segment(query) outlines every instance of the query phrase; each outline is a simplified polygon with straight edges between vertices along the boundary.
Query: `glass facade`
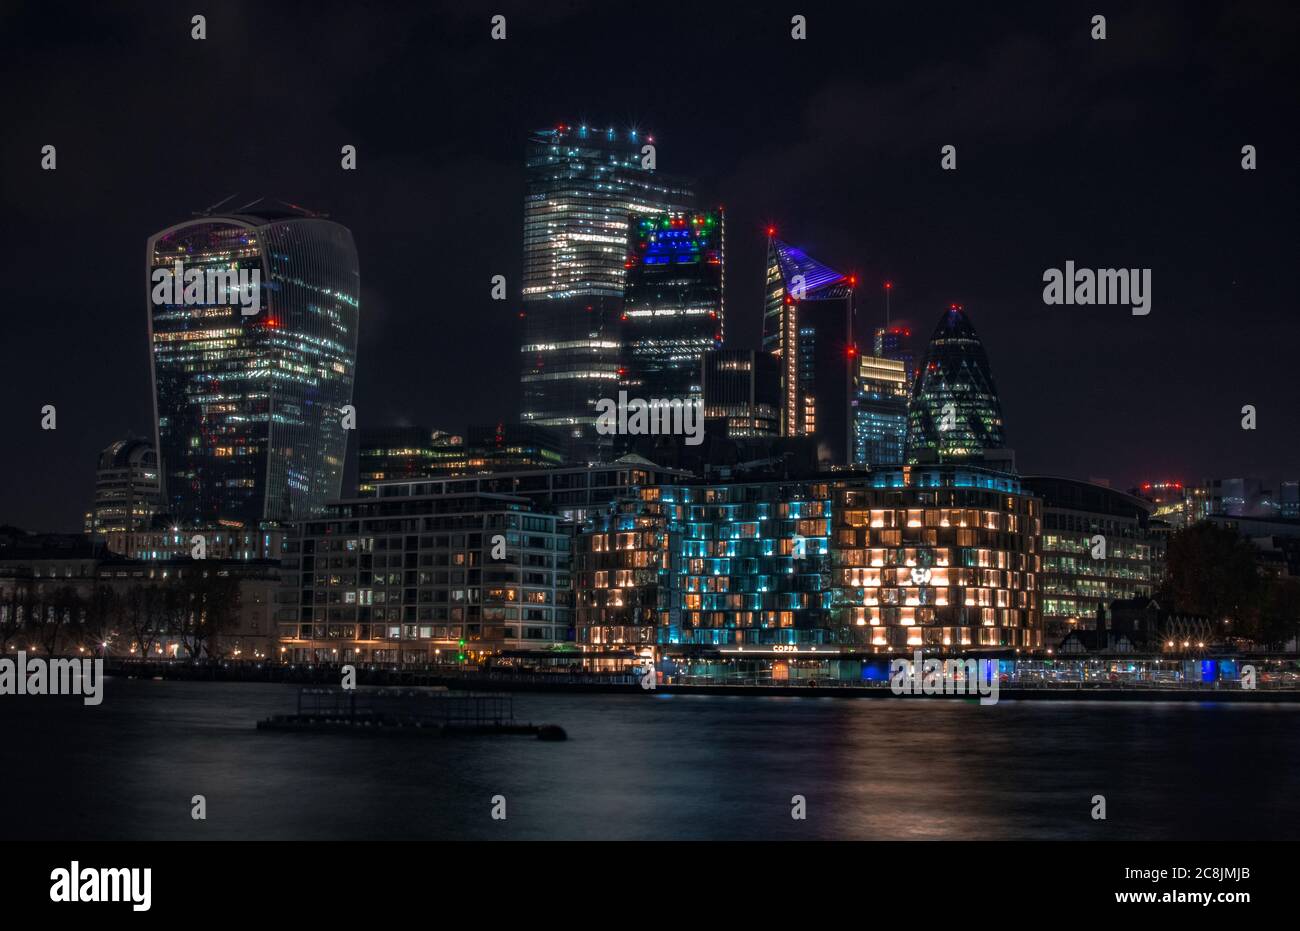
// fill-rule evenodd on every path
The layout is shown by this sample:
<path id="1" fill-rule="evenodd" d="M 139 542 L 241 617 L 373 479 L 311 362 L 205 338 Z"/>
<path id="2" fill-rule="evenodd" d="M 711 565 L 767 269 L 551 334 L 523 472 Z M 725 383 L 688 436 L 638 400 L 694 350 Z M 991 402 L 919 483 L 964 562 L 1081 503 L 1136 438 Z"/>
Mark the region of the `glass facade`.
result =
<path id="1" fill-rule="evenodd" d="M 771 354 L 759 351 L 722 349 L 705 353 L 703 363 L 704 413 L 707 431 L 731 438 L 780 436 L 780 362 Z"/>
<path id="2" fill-rule="evenodd" d="M 862 477 L 717 485 L 667 485 L 643 488 L 638 496 L 589 521 L 574 543 L 577 640 L 591 650 L 639 644 L 672 648 L 752 645 L 777 650 L 826 644 L 859 651 L 903 651 L 914 646 L 974 649 L 1034 648 L 1042 643 L 1038 598 L 1040 505 L 1011 475 L 945 466 L 888 470 Z"/>
<path id="3" fill-rule="evenodd" d="M 359 270 L 352 234 L 342 225 L 318 217 L 272 211 L 204 217 L 174 226 L 151 237 L 146 250 L 150 280 L 149 322 L 158 448 L 163 478 L 164 506 L 180 524 L 256 526 L 260 521 L 297 519 L 319 513 L 340 492 L 347 438 L 342 409 L 352 399 L 359 309 Z M 154 302 L 154 272 L 179 263 L 198 272 L 240 270 L 260 274 L 254 314 L 244 314 L 240 305 Z"/>
<path id="4" fill-rule="evenodd" d="M 375 428 L 365 428 L 360 431 L 358 457 L 358 492 L 363 495 L 373 495 L 379 482 L 426 478 L 437 474 L 450 463 L 459 463 L 466 458 L 463 437 L 420 426 L 403 427 L 390 426 Z"/>
<path id="5" fill-rule="evenodd" d="M 1099 617 L 1105 617 L 1113 601 L 1153 596 L 1158 566 L 1162 560 L 1160 536 L 1149 529 L 1151 504 L 1131 495 L 1091 483 L 1071 479 L 1035 476 L 1024 478 L 1025 487 L 1044 500 L 1042 598 L 1042 613 L 1049 645 L 1057 645 L 1072 629 L 1095 630 Z M 1102 536 L 1104 549 L 1099 549 L 1095 538 Z"/>
<path id="6" fill-rule="evenodd" d="M 705 352 L 722 346 L 725 315 L 724 290 L 724 213 L 720 210 L 660 215 L 634 220 L 628 258 L 623 320 L 625 376 L 622 383 L 632 397 L 702 399 L 701 358 Z"/>
<path id="7" fill-rule="evenodd" d="M 374 495 L 380 482 L 407 481 L 425 478 L 486 473 L 532 467 L 555 467 L 565 464 L 562 450 L 565 441 L 556 431 L 536 426 L 499 423 L 495 425 L 471 425 L 463 437 L 423 427 L 390 427 L 361 431 L 358 490 L 361 495 Z"/>
<path id="8" fill-rule="evenodd" d="M 1041 526 L 1040 503 L 1003 475 L 931 467 L 927 469 L 904 469 L 874 477 L 870 488 L 843 487 L 837 497 L 834 549 L 839 597 L 860 640 L 876 647 L 899 650 L 910 648 L 1035 648 L 1043 644 L 1037 585 L 1041 568 L 1038 549 Z"/>
<path id="9" fill-rule="evenodd" d="M 907 385 L 909 396 L 914 385 L 917 369 L 914 352 L 912 347 L 911 332 L 907 327 L 880 327 L 875 330 L 873 340 L 873 353 L 876 357 L 893 360 L 903 363 L 908 377 Z"/>
<path id="10" fill-rule="evenodd" d="M 826 465 L 845 465 L 852 460 L 852 407 L 850 398 L 856 350 L 852 339 L 853 279 L 811 258 L 802 250 L 769 235 L 766 269 L 762 348 L 776 357 L 780 363 L 781 407 L 781 432 L 783 436 L 816 436 L 819 461 Z"/>
<path id="11" fill-rule="evenodd" d="M 521 422 L 563 428 L 588 452 L 594 446 L 595 404 L 602 397 L 616 397 L 622 362 L 622 311 L 630 225 L 635 217 L 683 211 L 691 207 L 693 195 L 685 185 L 653 169 L 642 168 L 643 146 L 654 144 L 652 136 L 585 126 L 562 125 L 531 134 L 526 151 L 527 185 L 524 218 L 523 331 L 521 351 Z"/>
<path id="12" fill-rule="evenodd" d="M 909 385 L 910 381 L 906 365 L 901 361 L 875 356 L 862 356 L 859 361 L 854 402 L 854 464 L 895 466 L 904 464 L 908 419 Z"/>
<path id="13" fill-rule="evenodd" d="M 963 308 L 954 304 L 943 315 L 931 338 L 925 359 L 918 376 L 909 413 L 908 462 L 979 460 L 987 451 L 1005 448 L 1002 411 L 985 350 Z"/>
<path id="14" fill-rule="evenodd" d="M 830 486 L 824 482 L 768 483 L 727 486 L 661 486 L 642 489 L 638 500 L 622 504 L 616 512 L 597 519 L 575 544 L 578 640 L 589 645 L 648 644 L 696 645 L 822 643 L 831 628 L 832 593 L 830 586 Z"/>

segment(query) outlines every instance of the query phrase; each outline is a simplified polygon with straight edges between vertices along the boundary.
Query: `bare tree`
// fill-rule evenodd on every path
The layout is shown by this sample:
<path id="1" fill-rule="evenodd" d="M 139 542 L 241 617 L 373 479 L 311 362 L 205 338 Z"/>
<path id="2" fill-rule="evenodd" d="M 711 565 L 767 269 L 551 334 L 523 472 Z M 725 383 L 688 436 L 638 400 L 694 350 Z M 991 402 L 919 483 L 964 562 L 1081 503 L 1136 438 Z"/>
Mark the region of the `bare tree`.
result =
<path id="1" fill-rule="evenodd" d="M 212 571 L 192 571 L 177 587 L 175 608 L 173 618 L 175 625 L 174 630 L 192 662 L 211 655 L 211 645 L 221 632 L 230 626 L 236 614 L 239 596 L 238 582 L 235 578 Z"/>
<path id="2" fill-rule="evenodd" d="M 15 578 L 12 586 L 0 607 L 0 653 L 23 630 L 27 616 L 30 611 L 32 598 L 32 580 Z"/>
<path id="3" fill-rule="evenodd" d="M 163 590 L 157 586 L 136 584 L 129 589 L 125 598 L 128 628 L 138 648 L 141 658 L 148 659 L 153 649 L 166 629 L 166 608 Z"/>
<path id="4" fill-rule="evenodd" d="M 80 624 L 84 603 L 76 589 L 70 585 L 62 585 L 48 592 L 42 592 L 38 595 L 35 612 L 28 615 L 27 635 L 29 642 L 35 640 L 48 655 L 57 655 L 61 647 L 69 646 L 75 638 L 76 627 Z"/>
<path id="5" fill-rule="evenodd" d="M 83 615 L 77 632 L 80 643 L 92 653 L 97 652 L 112 637 L 114 620 L 117 610 L 117 603 L 121 600 L 116 592 L 111 586 L 104 584 L 97 584 L 85 601 Z"/>

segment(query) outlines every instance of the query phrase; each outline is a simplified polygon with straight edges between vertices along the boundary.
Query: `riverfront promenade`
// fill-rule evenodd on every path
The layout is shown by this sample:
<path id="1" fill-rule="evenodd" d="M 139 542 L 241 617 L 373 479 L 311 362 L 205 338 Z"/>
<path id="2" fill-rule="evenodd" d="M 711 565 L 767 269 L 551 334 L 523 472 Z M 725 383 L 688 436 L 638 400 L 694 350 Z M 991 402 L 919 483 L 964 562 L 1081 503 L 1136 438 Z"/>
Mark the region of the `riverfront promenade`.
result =
<path id="1" fill-rule="evenodd" d="M 846 680 L 811 678 L 779 684 L 742 676 L 718 677 L 712 681 L 700 675 L 685 681 L 659 681 L 652 690 L 642 685 L 641 676 L 629 673 L 482 671 L 460 667 L 392 667 L 357 665 L 356 685 L 360 686 L 444 687 L 449 689 L 575 693 L 623 693 L 796 696 L 814 698 L 900 698 L 971 699 L 969 695 L 896 696 L 887 681 Z M 1300 702 L 1300 680 L 1290 674 L 1274 674 L 1251 690 L 1234 681 L 1201 682 L 1167 678 L 1156 682 L 1096 677 L 1079 680 L 1003 676 L 999 688 L 999 700 L 1131 701 Z M 288 684 L 337 686 L 343 677 L 341 664 L 284 664 L 225 661 L 192 664 L 181 661 L 108 660 L 106 674 L 125 678 L 239 682 L 278 682 Z M 1281 661 L 1293 669 L 1295 659 Z"/>

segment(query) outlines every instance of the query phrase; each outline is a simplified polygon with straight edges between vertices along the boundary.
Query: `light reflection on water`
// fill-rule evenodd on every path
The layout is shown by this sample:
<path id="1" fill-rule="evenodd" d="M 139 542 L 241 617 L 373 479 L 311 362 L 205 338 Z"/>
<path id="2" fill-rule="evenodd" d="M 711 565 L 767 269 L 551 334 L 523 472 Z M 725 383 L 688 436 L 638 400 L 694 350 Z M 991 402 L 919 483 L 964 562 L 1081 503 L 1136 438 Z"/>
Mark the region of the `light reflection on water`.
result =
<path id="1" fill-rule="evenodd" d="M 99 839 L 642 839 L 1173 839 L 1178 838 L 1293 839 L 1300 834 L 1300 707 L 1159 703 L 1011 702 L 981 708 L 975 701 L 698 696 L 517 694 L 517 719 L 564 726 L 570 740 L 548 744 L 524 737 L 422 738 L 257 732 L 255 720 L 295 708 L 295 688 L 281 685 L 109 680 L 103 705 L 90 709 L 71 699 L 0 697 L 6 811 L 0 837 Z M 208 820 L 190 820 L 190 798 L 206 795 Z M 1091 798 L 1098 793 L 1107 798 L 1107 821 L 1091 820 Z M 491 797 L 506 795 L 508 820 L 490 820 Z M 789 817 L 794 794 L 807 798 L 807 821 Z"/>

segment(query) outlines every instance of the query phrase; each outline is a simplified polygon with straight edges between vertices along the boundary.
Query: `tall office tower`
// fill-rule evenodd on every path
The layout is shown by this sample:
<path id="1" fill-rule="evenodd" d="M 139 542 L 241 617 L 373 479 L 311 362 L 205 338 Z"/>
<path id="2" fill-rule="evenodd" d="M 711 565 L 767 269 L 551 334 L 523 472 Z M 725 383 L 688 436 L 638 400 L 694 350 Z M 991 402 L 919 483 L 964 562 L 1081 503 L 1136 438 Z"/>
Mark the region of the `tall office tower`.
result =
<path id="1" fill-rule="evenodd" d="M 1005 447 L 1003 416 L 986 352 L 963 308 L 954 303 L 942 316 L 930 340 L 925 358 L 915 385 L 909 412 L 907 458 L 909 463 L 963 461 L 1006 461 L 1011 454 Z"/>
<path id="2" fill-rule="evenodd" d="M 521 351 L 521 422 L 563 428 L 576 440 L 575 453 L 591 456 L 595 450 L 596 403 L 602 398 L 616 398 L 620 377 L 623 298 L 630 223 L 641 216 L 683 211 L 692 207 L 693 195 L 685 185 L 643 164 L 653 151 L 654 137 L 587 126 L 562 125 L 530 134 L 526 152 L 527 184 L 524 221 L 523 333 Z"/>
<path id="3" fill-rule="evenodd" d="M 93 508 L 86 516 L 85 531 L 89 534 L 100 535 L 114 531 L 135 531 L 146 527 L 159 506 L 159 472 L 156 451 L 150 441 L 133 437 L 115 442 L 101 452 L 98 463 Z"/>
<path id="4" fill-rule="evenodd" d="M 904 464 L 911 379 L 906 363 L 898 360 L 874 356 L 860 356 L 854 401 L 854 464 L 874 466 L 895 466 Z"/>
<path id="5" fill-rule="evenodd" d="M 352 233 L 340 224 L 300 209 L 272 207 L 256 201 L 228 213 L 210 212 L 153 234 L 147 243 L 148 309 L 157 440 L 165 506 L 179 523 L 242 526 L 301 518 L 321 512 L 327 500 L 339 498 L 347 441 L 343 410 L 352 400 L 359 310 L 359 269 Z M 221 281 L 243 280 L 237 301 Z"/>
<path id="6" fill-rule="evenodd" d="M 877 357 L 903 362 L 908 378 L 909 393 L 914 383 L 917 369 L 911 338 L 911 330 L 904 327 L 890 326 L 875 329 L 872 353 Z"/>
<path id="7" fill-rule="evenodd" d="M 824 465 L 848 464 L 852 458 L 852 409 L 850 396 L 857 352 L 852 339 L 853 303 L 855 280 L 809 257 L 803 250 L 777 239 L 769 229 L 762 349 L 778 358 L 781 369 L 781 432 L 783 436 L 817 436 L 818 460 Z"/>
<path id="8" fill-rule="evenodd" d="M 702 398 L 701 357 L 707 351 L 721 347 L 724 321 L 724 215 L 721 208 L 711 211 L 656 215 L 635 220 L 630 237 L 623 314 L 623 357 L 626 373 L 623 383 L 631 395 L 646 398 Z"/>
<path id="9" fill-rule="evenodd" d="M 704 353 L 702 365 L 703 398 L 706 433 L 734 438 L 770 436 L 779 436 L 781 402 L 779 361 L 769 353 L 751 350 L 722 349 Z"/>

